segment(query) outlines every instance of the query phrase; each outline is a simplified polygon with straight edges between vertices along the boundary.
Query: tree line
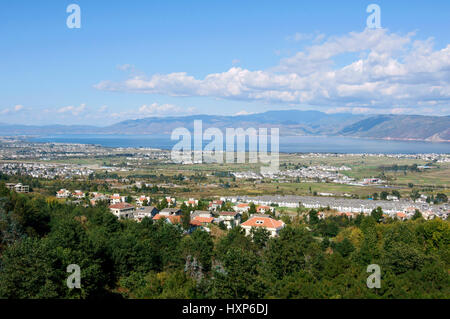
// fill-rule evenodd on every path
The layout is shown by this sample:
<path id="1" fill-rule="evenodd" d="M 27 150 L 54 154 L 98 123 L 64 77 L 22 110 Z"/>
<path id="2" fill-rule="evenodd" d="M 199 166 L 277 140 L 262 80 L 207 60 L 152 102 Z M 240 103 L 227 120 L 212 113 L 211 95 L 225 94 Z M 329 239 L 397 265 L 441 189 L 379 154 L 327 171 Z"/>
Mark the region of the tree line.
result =
<path id="1" fill-rule="evenodd" d="M 140 223 L 129 220 L 118 220 L 105 206 L 85 207 L 60 203 L 42 196 L 18 194 L 8 190 L 0 183 L 0 298 L 260 298 L 450 298 L 449 264 L 450 260 L 450 227 L 448 222 L 438 219 L 428 221 L 418 216 L 413 220 L 403 222 L 378 218 L 380 213 L 376 211 L 370 216 L 359 216 L 353 220 L 341 215 L 320 220 L 316 211 L 310 211 L 307 218 L 296 217 L 288 222 L 277 238 L 270 238 L 268 232 L 262 229 L 254 229 L 248 237 L 240 226 L 227 231 L 218 229 L 209 233 L 198 229 L 187 236 L 181 227 L 172 225 L 162 220 L 156 222 L 146 218 Z M 81 270 L 81 289 L 69 289 L 66 285 L 67 274 L 66 267 L 70 264 L 78 264 Z M 370 289 L 366 287 L 367 267 L 370 263 L 381 266 L 381 288 Z"/>

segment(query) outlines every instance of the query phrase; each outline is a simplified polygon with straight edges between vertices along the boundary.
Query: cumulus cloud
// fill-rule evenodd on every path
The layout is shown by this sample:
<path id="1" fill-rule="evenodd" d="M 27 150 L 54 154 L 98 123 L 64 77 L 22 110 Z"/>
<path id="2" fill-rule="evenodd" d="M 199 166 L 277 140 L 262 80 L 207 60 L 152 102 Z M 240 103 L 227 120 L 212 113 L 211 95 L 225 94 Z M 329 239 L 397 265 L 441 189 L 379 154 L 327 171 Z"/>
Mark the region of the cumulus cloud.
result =
<path id="1" fill-rule="evenodd" d="M 68 113 L 73 115 L 76 116 L 80 115 L 81 114 L 85 111 L 86 107 L 86 105 L 84 104 L 79 105 L 81 106 L 68 106 L 62 107 L 57 110 L 57 113 L 64 114 Z"/>
<path id="2" fill-rule="evenodd" d="M 139 112 L 140 114 L 149 115 L 172 115 L 183 111 L 180 107 L 170 104 L 163 104 L 161 105 L 157 103 L 154 103 L 150 105 L 143 105 L 139 108 Z"/>
<path id="3" fill-rule="evenodd" d="M 314 42 L 312 43 L 317 43 L 321 41 L 325 38 L 325 35 L 321 33 L 317 32 L 313 33 L 302 33 L 298 32 L 294 34 L 286 37 L 286 40 L 295 42 L 299 42 L 308 40 L 312 40 Z"/>
<path id="4" fill-rule="evenodd" d="M 0 111 L 0 115 L 14 114 L 22 111 L 26 109 L 25 108 L 23 105 L 18 104 L 11 108 L 7 108 Z"/>
<path id="5" fill-rule="evenodd" d="M 149 77 L 141 76 L 131 76 L 123 82 L 103 81 L 94 86 L 100 90 L 117 91 L 167 95 L 174 96 L 201 96 L 248 101 L 257 101 L 293 105 L 328 107 L 340 107 L 370 109 L 379 108 L 409 108 L 417 106 L 442 107 L 448 110 L 450 98 L 450 44 L 441 49 L 435 49 L 433 39 L 415 40 L 416 35 L 412 33 L 403 35 L 390 32 L 386 29 L 367 29 L 360 32 L 351 32 L 345 35 L 330 37 L 318 44 L 314 43 L 292 56 L 282 59 L 278 65 L 266 70 L 250 70 L 239 67 L 233 67 L 226 71 L 207 75 L 200 80 L 184 72 L 164 74 L 155 74 Z M 317 35 L 322 41 L 324 35 Z M 344 60 L 348 63 L 338 62 Z"/>

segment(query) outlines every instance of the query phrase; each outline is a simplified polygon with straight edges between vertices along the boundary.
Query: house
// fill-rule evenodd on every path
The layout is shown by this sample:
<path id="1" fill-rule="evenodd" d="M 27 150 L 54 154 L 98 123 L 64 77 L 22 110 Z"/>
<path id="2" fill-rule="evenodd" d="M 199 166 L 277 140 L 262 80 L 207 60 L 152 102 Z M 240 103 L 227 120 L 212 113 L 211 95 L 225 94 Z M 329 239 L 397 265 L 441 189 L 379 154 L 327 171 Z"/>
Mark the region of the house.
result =
<path id="1" fill-rule="evenodd" d="M 166 200 L 168 204 L 168 207 L 175 207 L 177 202 L 176 203 L 176 199 L 169 196 L 165 198 L 167 199 Z"/>
<path id="2" fill-rule="evenodd" d="M 104 202 L 109 203 L 110 201 L 110 197 L 103 194 L 95 193 L 93 193 L 94 197 L 94 198 L 91 199 L 90 202 L 92 206 L 97 206 L 95 205 L 99 202 Z"/>
<path id="3" fill-rule="evenodd" d="M 212 217 L 212 216 L 211 212 L 207 211 L 195 210 L 197 211 L 191 212 L 191 219 L 192 219 L 198 216 L 201 217 L 207 218 Z"/>
<path id="4" fill-rule="evenodd" d="M 406 214 L 402 212 L 397 212 L 399 213 L 396 213 L 397 218 L 401 219 L 399 220 L 403 220 L 407 219 L 407 215 Z"/>
<path id="5" fill-rule="evenodd" d="M 109 206 L 110 211 L 116 216 L 119 218 L 124 218 L 128 219 L 129 218 L 133 218 L 133 213 L 135 210 L 134 206 L 128 203 L 116 203 L 118 204 L 113 204 Z"/>
<path id="6" fill-rule="evenodd" d="M 245 229 L 246 235 L 250 235 L 252 227 L 259 228 L 264 228 L 269 232 L 271 237 L 278 236 L 280 230 L 285 227 L 285 223 L 281 221 L 273 219 L 269 216 L 259 215 L 255 215 L 245 222 L 241 224 L 241 228 Z"/>
<path id="7" fill-rule="evenodd" d="M 181 209 L 177 208 L 163 208 L 159 213 L 160 215 L 165 216 L 172 216 L 172 215 L 176 216 L 181 215 Z"/>
<path id="8" fill-rule="evenodd" d="M 139 196 L 141 197 L 136 198 L 136 205 L 139 206 L 144 206 L 145 203 L 150 204 L 151 200 L 150 197 L 143 195 Z"/>
<path id="9" fill-rule="evenodd" d="M 136 210 L 134 213 L 134 219 L 138 221 L 142 221 L 145 217 L 152 218 L 158 214 L 159 212 L 157 208 L 153 206 L 144 206 L 146 207 L 141 207 L 137 209 Z"/>
<path id="10" fill-rule="evenodd" d="M 80 190 L 76 190 L 72 193 L 72 197 L 79 199 L 81 199 L 85 198 L 85 193 L 84 193 Z"/>
<path id="11" fill-rule="evenodd" d="M 235 206 L 234 205 L 234 210 L 239 213 L 243 213 L 248 211 L 250 209 L 250 205 L 247 203 L 241 203 L 239 204 Z"/>
<path id="12" fill-rule="evenodd" d="M 9 190 L 13 190 L 18 193 L 29 193 L 29 186 L 25 185 L 22 185 L 20 182 L 19 184 L 7 183 L 6 186 Z"/>
<path id="13" fill-rule="evenodd" d="M 355 217 L 355 213 L 349 212 L 337 212 L 336 215 L 339 216 L 345 216 L 349 218 L 351 218 Z M 321 214 L 319 211 L 319 215 Z"/>
<path id="14" fill-rule="evenodd" d="M 126 201 L 126 197 L 124 196 L 120 196 L 120 194 L 114 194 L 110 196 L 110 200 L 111 204 L 125 203 Z"/>
<path id="15" fill-rule="evenodd" d="M 240 213 L 236 212 L 220 212 L 219 215 L 219 222 L 222 221 L 224 222 L 228 229 L 230 229 L 234 227 L 239 225 L 241 220 L 241 216 Z"/>
<path id="16" fill-rule="evenodd" d="M 208 226 L 213 223 L 214 217 L 209 217 L 195 216 L 195 217 L 191 219 L 191 224 L 197 224 L 203 226 Z"/>
<path id="17" fill-rule="evenodd" d="M 216 211 L 220 209 L 222 206 L 224 202 L 225 201 L 219 200 L 215 200 L 211 202 L 210 201 L 208 209 L 212 211 Z"/>
<path id="18" fill-rule="evenodd" d="M 399 201 L 398 197 L 393 195 L 389 195 L 385 198 L 388 200 L 393 201 Z"/>
<path id="19" fill-rule="evenodd" d="M 427 200 L 428 196 L 421 194 L 419 198 L 416 201 L 416 203 L 420 203 L 423 204 L 427 203 Z"/>
<path id="20" fill-rule="evenodd" d="M 198 200 L 197 200 L 193 198 L 189 198 L 189 200 L 188 201 L 184 201 L 184 204 L 189 207 L 189 206 L 191 207 L 198 206 Z"/>
<path id="21" fill-rule="evenodd" d="M 56 197 L 61 199 L 64 198 L 69 198 L 70 196 L 70 192 L 68 190 L 64 189 L 60 189 L 58 192 L 57 190 Z"/>
<path id="22" fill-rule="evenodd" d="M 181 222 L 181 216 L 179 215 L 163 215 L 160 213 L 153 217 L 153 220 L 157 221 L 158 220 L 164 219 L 167 222 L 174 225 L 176 224 L 180 224 Z"/>

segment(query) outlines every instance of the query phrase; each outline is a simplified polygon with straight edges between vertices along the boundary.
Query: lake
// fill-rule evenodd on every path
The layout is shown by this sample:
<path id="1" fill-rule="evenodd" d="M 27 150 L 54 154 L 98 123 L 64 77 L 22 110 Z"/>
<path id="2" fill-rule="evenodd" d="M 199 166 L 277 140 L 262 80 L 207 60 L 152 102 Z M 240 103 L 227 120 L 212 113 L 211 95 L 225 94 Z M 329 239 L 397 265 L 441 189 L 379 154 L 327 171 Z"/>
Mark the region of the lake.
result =
<path id="1" fill-rule="evenodd" d="M 411 141 L 395 141 L 341 137 L 289 136 L 280 136 L 280 152 L 290 153 L 291 152 L 301 152 L 308 153 L 312 152 L 323 153 L 378 153 L 401 154 L 432 153 L 450 153 L 450 143 L 427 142 Z M 179 140 L 171 141 L 170 136 L 164 135 L 53 135 L 51 136 L 46 136 L 30 138 L 28 140 L 34 142 L 75 143 L 100 145 L 106 147 L 110 147 L 157 148 L 170 150 Z M 204 145 L 208 144 L 208 141 L 203 141 Z"/>

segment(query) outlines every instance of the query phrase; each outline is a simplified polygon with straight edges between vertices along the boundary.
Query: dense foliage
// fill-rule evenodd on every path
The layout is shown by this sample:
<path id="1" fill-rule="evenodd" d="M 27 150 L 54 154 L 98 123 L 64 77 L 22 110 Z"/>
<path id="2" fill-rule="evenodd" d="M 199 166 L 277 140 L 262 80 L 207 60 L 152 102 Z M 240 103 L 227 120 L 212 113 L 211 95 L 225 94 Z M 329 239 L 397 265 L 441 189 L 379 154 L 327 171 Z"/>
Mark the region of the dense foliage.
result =
<path id="1" fill-rule="evenodd" d="M 183 236 L 183 229 L 164 222 L 145 219 L 140 223 L 132 221 L 120 221 L 108 211 L 107 206 L 89 207 L 75 206 L 47 200 L 38 196 L 17 194 L 0 185 L 0 298 L 96 298 L 100 297 L 135 298 L 450 298 L 450 227 L 448 221 L 438 220 L 426 221 L 419 216 L 412 221 L 381 220 L 381 211 L 374 211 L 372 216 L 349 219 L 344 216 L 321 219 L 312 210 L 305 219 L 296 218 L 275 238 L 270 238 L 265 230 L 252 230 L 252 237 L 248 236 L 238 227 L 228 231 L 217 229 L 221 236 L 198 230 Z M 66 267 L 70 264 L 78 264 L 81 269 L 81 289 L 69 289 L 66 285 L 67 274 Z M 381 268 L 381 288 L 369 289 L 366 285 L 368 264 L 378 264 Z"/>

